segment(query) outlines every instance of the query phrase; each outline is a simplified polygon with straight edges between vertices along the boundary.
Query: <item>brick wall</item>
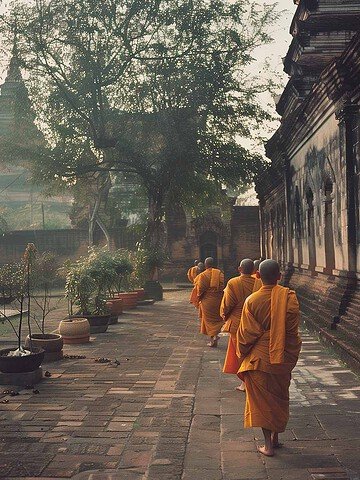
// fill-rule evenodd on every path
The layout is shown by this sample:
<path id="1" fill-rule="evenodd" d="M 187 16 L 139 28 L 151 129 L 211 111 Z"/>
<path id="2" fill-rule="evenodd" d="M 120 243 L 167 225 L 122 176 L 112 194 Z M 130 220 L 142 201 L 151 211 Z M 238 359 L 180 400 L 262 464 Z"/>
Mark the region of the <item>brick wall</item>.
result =
<path id="1" fill-rule="evenodd" d="M 68 229 L 60 229 L 58 230 L 34 230 L 12 231 L 0 236 L 0 264 L 19 261 L 28 243 L 34 243 L 39 252 L 49 251 L 54 253 L 61 257 L 69 257 L 81 254 L 86 252 L 88 238 L 88 234 L 87 230 Z"/>
<path id="2" fill-rule="evenodd" d="M 240 259 L 247 258 L 256 259 L 260 258 L 260 233 L 259 210 L 258 206 L 234 206 L 232 210 L 231 227 L 231 244 L 230 261 L 237 263 Z"/>

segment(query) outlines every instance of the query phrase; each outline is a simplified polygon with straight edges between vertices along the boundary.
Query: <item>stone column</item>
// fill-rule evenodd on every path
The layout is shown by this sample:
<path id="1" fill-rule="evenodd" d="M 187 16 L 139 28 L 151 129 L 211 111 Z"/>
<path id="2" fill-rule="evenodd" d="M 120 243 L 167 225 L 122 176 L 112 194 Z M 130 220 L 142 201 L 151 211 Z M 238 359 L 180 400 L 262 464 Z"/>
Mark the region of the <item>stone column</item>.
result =
<path id="1" fill-rule="evenodd" d="M 347 231 L 348 253 L 348 269 L 350 276 L 354 276 L 357 268 L 357 245 L 356 220 L 357 198 L 356 200 L 358 186 L 356 179 L 356 157 L 355 148 L 356 138 L 355 134 L 356 130 L 356 116 L 359 111 L 358 105 L 354 105 L 349 101 L 345 99 L 339 107 L 336 113 L 336 117 L 339 121 L 340 137 L 340 141 L 343 146 L 344 158 L 346 166 L 346 189 L 347 195 L 346 199 L 347 215 Z"/>
<path id="2" fill-rule="evenodd" d="M 266 230 L 264 215 L 264 201 L 263 199 L 259 199 L 259 210 L 260 230 L 260 246 L 261 258 L 265 258 L 267 257 L 266 246 L 266 240 L 265 235 L 266 237 L 265 228 Z"/>
<path id="3" fill-rule="evenodd" d="M 287 266 L 291 268 L 293 265 L 294 260 L 294 256 L 292 240 L 292 209 L 291 188 L 292 180 L 290 170 L 290 161 L 287 157 L 284 160 L 284 177 L 285 197 L 286 219 L 286 230 L 287 252 Z"/>

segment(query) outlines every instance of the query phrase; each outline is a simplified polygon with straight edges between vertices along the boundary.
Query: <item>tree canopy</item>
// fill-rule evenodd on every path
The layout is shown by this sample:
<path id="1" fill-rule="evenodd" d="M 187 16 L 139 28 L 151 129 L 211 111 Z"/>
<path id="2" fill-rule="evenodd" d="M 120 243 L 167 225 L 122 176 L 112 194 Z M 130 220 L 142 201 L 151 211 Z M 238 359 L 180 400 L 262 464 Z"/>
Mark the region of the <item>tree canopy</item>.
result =
<path id="1" fill-rule="evenodd" d="M 167 202 L 181 203 L 207 192 L 250 183 L 262 164 L 262 157 L 242 145 L 238 138 L 252 138 L 269 117 L 258 101 L 258 94 L 272 87 L 272 83 L 250 73 L 255 49 L 271 41 L 268 31 L 277 16 L 275 5 L 262 5 L 250 0 L 235 2 L 227 0 L 103 0 L 33 0 L 29 2 L 17 2 L 16 15 L 8 16 L 4 24 L 9 33 L 15 30 L 8 25 L 16 23 L 18 48 L 23 67 L 29 72 L 29 87 L 39 125 L 49 145 L 47 153 L 38 156 L 33 169 L 38 179 L 55 182 L 59 185 L 76 185 L 77 179 L 84 176 L 111 175 L 118 172 L 135 175 L 147 193 L 149 204 L 149 237 L 154 248 L 159 245 L 160 226 Z"/>

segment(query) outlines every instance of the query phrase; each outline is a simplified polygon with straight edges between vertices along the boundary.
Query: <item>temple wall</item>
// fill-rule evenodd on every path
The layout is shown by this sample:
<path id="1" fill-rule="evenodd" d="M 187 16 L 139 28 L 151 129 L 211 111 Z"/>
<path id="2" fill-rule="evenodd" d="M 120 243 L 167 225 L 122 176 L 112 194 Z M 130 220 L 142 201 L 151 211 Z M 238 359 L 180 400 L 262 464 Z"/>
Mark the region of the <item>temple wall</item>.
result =
<path id="1" fill-rule="evenodd" d="M 327 242 L 333 242 L 333 250 L 332 254 L 335 263 L 334 274 L 348 269 L 347 234 L 347 208 L 346 201 L 347 197 L 345 164 L 343 156 L 343 143 L 338 122 L 333 109 L 325 120 L 319 125 L 314 126 L 306 142 L 301 145 L 290 160 L 291 169 L 293 173 L 291 181 L 291 205 L 293 205 L 291 232 L 295 266 L 309 268 L 310 262 L 309 253 L 310 249 L 309 242 L 310 221 L 312 216 L 308 213 L 312 206 L 314 211 L 313 215 L 315 239 L 315 271 L 323 272 L 327 269 L 326 252 Z M 331 216 L 331 229 L 326 227 L 327 215 Z"/>

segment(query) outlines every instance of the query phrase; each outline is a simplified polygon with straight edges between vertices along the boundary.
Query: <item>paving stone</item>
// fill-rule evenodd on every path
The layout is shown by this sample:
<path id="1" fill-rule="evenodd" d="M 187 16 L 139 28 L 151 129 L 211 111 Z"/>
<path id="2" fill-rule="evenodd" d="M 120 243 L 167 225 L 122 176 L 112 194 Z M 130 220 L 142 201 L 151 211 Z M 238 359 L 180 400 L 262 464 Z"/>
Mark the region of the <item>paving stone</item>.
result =
<path id="1" fill-rule="evenodd" d="M 145 310 L 140 309 L 125 315 L 121 325 L 111 327 L 108 333 L 96 336 L 90 345 L 65 346 L 66 353 L 87 355 L 83 360 L 67 360 L 51 365 L 52 378 L 39 385 L 40 395 L 24 389 L 7 404 L 0 404 L 0 478 L 27 479 L 73 478 L 79 480 L 222 480 L 315 480 L 314 476 L 325 475 L 317 469 L 333 470 L 331 480 L 342 474 L 339 469 L 349 470 L 349 480 L 359 480 L 360 462 L 354 451 L 360 449 L 359 409 L 360 387 L 358 378 L 334 358 L 306 331 L 303 335 L 303 351 L 291 385 L 291 416 L 287 430 L 280 436 L 285 446 L 272 458 L 260 457 L 255 446 L 262 443 L 261 429 L 243 429 L 243 414 L 245 395 L 235 391 L 238 377 L 221 373 L 227 339 L 221 338 L 218 349 L 207 349 L 205 337 L 198 335 L 198 322 L 188 301 L 189 292 L 166 292 L 166 299 Z M 49 314 L 49 327 L 54 329 L 67 312 L 60 309 Z M 93 362 L 96 357 L 119 358 L 119 367 Z M 172 332 L 175 322 L 178 333 Z"/>

